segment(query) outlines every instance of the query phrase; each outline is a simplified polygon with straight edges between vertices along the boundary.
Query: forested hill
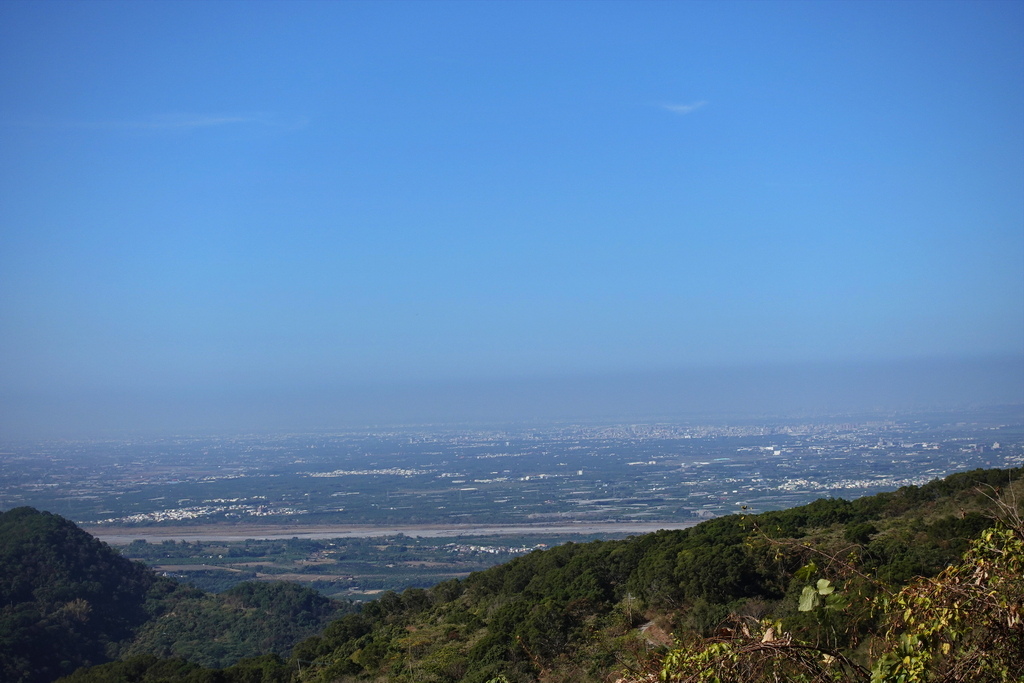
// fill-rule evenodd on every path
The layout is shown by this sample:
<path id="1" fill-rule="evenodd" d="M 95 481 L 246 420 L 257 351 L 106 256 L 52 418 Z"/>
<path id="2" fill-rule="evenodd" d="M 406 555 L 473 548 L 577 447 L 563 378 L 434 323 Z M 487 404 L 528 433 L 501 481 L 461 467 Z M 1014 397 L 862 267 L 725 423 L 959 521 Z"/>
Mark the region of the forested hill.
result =
<path id="1" fill-rule="evenodd" d="M 988 470 L 960 474 L 919 487 L 853 500 L 830 499 L 779 512 L 719 518 L 682 531 L 665 531 L 620 541 L 569 544 L 521 557 L 463 580 L 387 595 L 333 622 L 321 634 L 296 645 L 290 660 L 248 659 L 228 669 L 206 670 L 180 660 L 139 657 L 79 671 L 67 682 L 219 683 L 251 680 L 263 683 L 405 681 L 410 683 L 574 683 L 576 681 L 696 680 L 744 681 L 790 680 L 905 681 L 1001 680 L 976 673 L 972 679 L 955 678 L 940 670 L 948 661 L 966 662 L 967 672 L 992 663 L 992 672 L 1006 671 L 1006 657 L 993 663 L 983 659 L 991 652 L 1018 652 L 1024 649 L 1024 628 L 1012 607 L 1024 599 L 1024 571 L 1012 570 L 996 592 L 1011 610 L 995 618 L 981 606 L 976 610 L 984 622 L 1007 624 L 1001 632 L 976 628 L 956 643 L 970 643 L 974 659 L 955 659 L 956 646 L 930 663 L 912 652 L 904 658 L 918 667 L 910 676 L 894 670 L 905 655 L 896 658 L 890 645 L 906 641 L 892 628 L 893 606 L 914 576 L 936 576 L 947 567 L 980 561 L 986 577 L 1006 576 L 1005 566 L 985 565 L 979 558 L 978 539 L 991 544 L 995 515 L 1014 518 L 1024 500 L 1022 470 Z M 761 676 L 753 670 L 700 679 L 720 662 L 739 668 L 744 661 L 736 652 L 766 653 L 769 671 Z M 1000 549 L 1003 562 L 1024 558 L 1024 551 Z M 785 652 L 796 652 L 796 669 L 770 668 L 786 664 Z M 1024 539 L 1024 525 L 1010 531 Z"/>
<path id="2" fill-rule="evenodd" d="M 808 632 L 811 640 L 854 652 L 882 625 L 883 615 L 871 608 L 874 599 L 918 576 L 933 576 L 960 559 L 978 533 L 992 525 L 998 495 L 1024 502 L 1022 469 L 977 471 L 956 475 L 921 486 L 854 500 L 826 499 L 785 511 L 717 518 L 685 530 L 659 532 L 621 541 L 568 544 L 525 556 L 460 581 L 449 581 L 426 591 L 415 589 L 389 595 L 330 625 L 322 635 L 297 645 L 294 656 L 308 662 L 302 681 L 411 681 L 436 683 L 613 681 L 630 672 L 649 670 L 653 654 L 678 639 L 714 635 L 736 618 L 780 618 L 782 628 Z M 824 626 L 798 604 L 808 583 L 829 589 L 830 580 L 844 586 L 842 611 L 833 599 L 829 625 Z M 856 614 L 843 610 L 856 604 Z"/>
<path id="3" fill-rule="evenodd" d="M 158 575 L 140 563 L 132 562 L 58 515 L 27 508 L 17 508 L 0 514 L 0 681 L 15 683 L 44 683 L 85 666 L 109 661 L 125 654 L 181 655 L 206 666 L 226 666 L 243 657 L 264 653 L 286 654 L 295 642 L 321 630 L 330 619 L 339 615 L 340 605 L 309 590 L 290 584 L 244 584 L 222 595 L 210 595 Z"/>
<path id="4" fill-rule="evenodd" d="M 130 562 L 62 517 L 28 508 L 17 508 L 0 515 L 0 599 L 2 606 L 0 629 L 0 673 L 5 681 L 45 681 L 70 672 L 80 665 L 107 661 L 107 647 L 130 637 L 136 629 L 153 616 L 153 601 L 174 591 L 175 584 L 160 579 L 144 566 Z"/>
<path id="5" fill-rule="evenodd" d="M 753 637 L 757 652 L 798 642 L 802 656 L 816 651 L 814 662 L 840 662 L 849 677 L 828 680 L 868 681 L 866 673 L 887 641 L 887 606 L 913 576 L 931 576 L 976 556 L 976 540 L 999 514 L 1019 515 L 1024 497 L 1022 469 L 973 471 L 928 484 L 850 501 L 831 499 L 784 511 L 717 518 L 686 530 L 665 531 L 624 540 L 565 545 L 523 556 L 506 564 L 431 588 L 389 593 L 322 628 L 337 605 L 290 585 L 248 584 L 216 597 L 176 584 L 126 560 L 60 517 L 23 508 L 0 515 L 0 568 L 3 578 L 0 614 L 0 681 L 47 682 L 82 665 L 118 660 L 81 669 L 66 679 L 69 683 L 127 681 L 175 683 L 406 681 L 410 683 L 504 683 L 645 680 L 663 666 L 708 665 L 708 652 L 721 654 L 721 638 Z M 1012 613 L 1000 616 L 1009 636 L 985 632 L 982 642 L 1024 647 L 1024 631 Z M 999 587 L 1009 600 L 1024 600 L 1023 587 L 1007 584 Z M 303 634 L 320 633 L 295 645 L 289 660 L 280 658 Z M 905 677 L 879 680 L 961 680 Z M 719 680 L 761 680 L 750 675 Z M 802 680 L 789 672 L 781 677 L 777 680 Z"/>

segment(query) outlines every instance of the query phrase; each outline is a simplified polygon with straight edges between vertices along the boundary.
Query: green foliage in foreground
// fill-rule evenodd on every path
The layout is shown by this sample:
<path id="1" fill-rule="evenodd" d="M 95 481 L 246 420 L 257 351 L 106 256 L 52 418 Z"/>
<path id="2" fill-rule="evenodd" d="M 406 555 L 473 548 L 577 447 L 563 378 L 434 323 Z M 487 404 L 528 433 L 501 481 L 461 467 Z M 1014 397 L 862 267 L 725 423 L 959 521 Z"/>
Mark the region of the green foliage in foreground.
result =
<path id="1" fill-rule="evenodd" d="M 243 660 L 231 667 L 219 670 L 206 669 L 180 658 L 160 659 L 150 655 L 140 655 L 121 661 L 81 669 L 63 680 L 62 683 L 291 683 L 294 670 L 276 655 L 267 655 Z"/>
<path id="2" fill-rule="evenodd" d="M 1021 476 L 1020 470 L 967 472 L 939 482 L 854 501 L 820 500 L 807 506 L 750 517 L 734 516 L 712 520 L 688 530 L 661 532 L 623 541 L 570 544 L 531 554 L 458 582 L 386 596 L 329 626 L 322 635 L 296 646 L 295 656 L 307 662 L 302 681 L 405 681 L 421 683 L 482 683 L 503 675 L 510 683 L 612 680 L 631 671 L 648 671 L 670 640 L 650 634 L 671 632 L 684 643 L 698 642 L 727 630 L 754 633 L 748 623 L 772 622 L 774 633 L 799 633 L 812 647 L 846 657 L 850 669 L 866 672 L 872 655 L 866 648 L 884 632 L 886 595 L 916 576 L 934 576 L 959 561 L 972 542 L 990 523 L 991 500 L 977 488 L 1004 484 Z"/>
<path id="3" fill-rule="evenodd" d="M 332 622 L 320 634 L 297 644 L 287 662 L 272 655 L 216 670 L 197 667 L 200 656 L 237 656 L 236 652 L 198 654 L 200 645 L 218 646 L 217 632 L 230 630 L 229 623 L 249 623 L 257 646 L 287 620 L 284 614 L 268 618 L 267 631 L 243 618 L 251 610 L 274 610 L 278 600 L 289 605 L 286 613 L 317 612 L 290 593 L 233 596 L 237 603 L 206 608 L 194 597 L 176 602 L 175 615 L 165 612 L 166 633 L 178 632 L 158 654 L 178 654 L 177 660 L 138 657 L 76 672 L 73 683 L 111 681 L 317 683 L 393 682 L 444 683 L 615 681 L 745 681 L 789 680 L 870 681 L 914 683 L 941 679 L 953 660 L 990 667 L 976 682 L 1013 675 L 1006 658 L 988 657 L 991 642 L 1008 651 L 1019 645 L 1020 581 L 997 584 L 1008 600 L 985 613 L 981 603 L 957 603 L 961 594 L 927 587 L 952 584 L 964 589 L 982 575 L 956 567 L 979 566 L 992 577 L 1002 571 L 992 558 L 1014 552 L 991 527 L 995 485 L 1021 493 L 1021 470 L 968 472 L 923 486 L 851 501 L 822 500 L 792 510 L 711 520 L 691 529 L 656 533 L 625 540 L 565 545 L 523 556 L 498 567 L 424 589 L 390 593 Z M 1007 632 L 983 631 L 941 609 L 962 609 L 968 615 L 989 614 L 1008 621 Z M 774 653 L 760 662 L 789 657 L 801 668 L 759 670 L 748 652 Z M 149 634 L 151 654 L 162 630 L 145 624 L 134 632 L 140 645 Z M 187 625 L 209 620 L 218 626 L 189 641 Z M 991 544 L 989 556 L 979 543 Z"/>
<path id="4" fill-rule="evenodd" d="M 1005 523 L 984 531 L 959 561 L 934 578 L 917 578 L 899 591 L 878 596 L 876 609 L 885 627 L 870 635 L 862 652 L 812 640 L 805 629 L 787 630 L 781 621 L 734 619 L 735 627 L 716 637 L 690 639 L 664 656 L 657 680 L 666 683 L 766 683 L 783 680 L 801 683 L 824 681 L 839 683 L 1024 682 L 1024 525 L 1016 510 L 1008 510 Z M 823 607 L 848 616 L 852 602 L 841 596 Z M 647 683 L 656 679 L 651 674 L 627 678 L 623 683 Z M 836 596 L 828 580 L 819 579 L 818 590 L 826 588 L 828 597 Z M 837 617 L 821 610 L 818 622 L 835 621 Z M 810 612 L 816 608 L 802 600 L 800 610 Z M 804 587 L 805 595 L 817 594 L 814 588 Z"/>

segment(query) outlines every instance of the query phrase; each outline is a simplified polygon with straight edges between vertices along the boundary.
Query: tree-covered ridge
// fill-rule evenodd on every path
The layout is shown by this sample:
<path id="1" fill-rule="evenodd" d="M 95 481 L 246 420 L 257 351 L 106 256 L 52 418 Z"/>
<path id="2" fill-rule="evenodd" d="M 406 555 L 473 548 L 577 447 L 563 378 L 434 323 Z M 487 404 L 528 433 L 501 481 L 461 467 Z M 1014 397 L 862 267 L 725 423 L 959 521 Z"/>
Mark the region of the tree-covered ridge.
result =
<path id="1" fill-rule="evenodd" d="M 331 619 L 339 615 L 344 606 L 298 585 L 279 583 L 242 584 L 222 595 L 212 595 L 157 575 L 141 563 L 131 562 L 60 515 L 19 507 L 0 515 L 0 680 L 13 683 L 45 683 L 83 667 L 133 655 L 179 656 L 205 666 L 228 666 L 244 657 L 273 653 L 285 655 L 296 642 L 320 631 Z"/>
<path id="2" fill-rule="evenodd" d="M 418 683 L 568 683 L 572 681 L 658 680 L 659 674 L 686 681 L 745 680 L 704 666 L 718 661 L 724 644 L 748 642 L 765 651 L 791 646 L 820 662 L 832 656 L 851 672 L 865 673 L 881 661 L 894 634 L 902 634 L 889 608 L 922 577 L 945 576 L 977 554 L 976 539 L 989 535 L 996 498 L 1024 500 L 1022 470 L 972 471 L 926 485 L 852 501 L 822 500 L 792 510 L 715 519 L 683 531 L 665 531 L 629 539 L 565 545 L 523 556 L 507 564 L 429 588 L 390 593 L 332 622 L 321 633 L 298 644 L 287 661 L 271 653 L 222 669 L 204 669 L 195 662 L 238 656 L 219 637 L 230 631 L 229 614 L 266 614 L 282 604 L 296 604 L 267 620 L 263 632 L 257 621 L 232 621 L 252 630 L 252 643 L 270 653 L 276 627 L 290 628 L 287 613 L 316 614 L 316 606 L 282 586 L 247 587 L 218 605 L 204 605 L 193 591 L 165 612 L 164 629 L 146 624 L 136 632 L 137 656 L 76 672 L 73 683 L 140 681 L 173 683 L 414 681 Z M 1019 581 L 999 584 L 1012 593 L 1004 610 L 1014 615 Z M 911 599 L 932 594 L 920 591 L 907 596 L 911 619 L 922 606 Z M 921 681 L 941 679 L 896 677 L 897 673 L 878 681 Z M 693 679 L 680 666 L 695 661 L 700 665 Z M 937 640 L 938 654 L 927 664 L 934 669 L 946 654 Z M 1000 642 L 1017 643 L 1014 630 Z M 984 647 L 984 639 L 973 633 L 971 641 Z M 204 632 L 198 623 L 214 624 Z"/>
<path id="3" fill-rule="evenodd" d="M 918 577 L 897 591 L 883 584 L 876 584 L 870 611 L 860 603 L 865 594 L 863 576 L 854 565 L 845 564 L 847 580 L 835 583 L 825 577 L 802 587 L 798 610 L 811 618 L 801 621 L 732 614 L 730 626 L 709 637 L 691 634 L 660 660 L 660 671 L 630 676 L 619 683 L 724 683 L 728 682 L 767 683 L 775 681 L 849 683 L 964 683 L 1024 681 L 1024 529 L 1019 506 L 1004 505 L 1000 521 L 974 539 L 960 560 L 944 569 L 936 578 Z M 794 576 L 806 583 L 819 568 L 812 562 Z M 865 622 L 878 620 L 881 627 L 856 633 Z"/>
<path id="4" fill-rule="evenodd" d="M 298 671 L 294 665 L 288 664 L 275 654 L 248 658 L 226 669 L 213 669 L 205 668 L 181 658 L 159 658 L 152 655 L 140 655 L 101 665 L 80 669 L 70 676 L 60 679 L 60 683 L 292 683 Z"/>
<path id="5" fill-rule="evenodd" d="M 820 500 L 807 506 L 754 516 L 738 515 L 716 519 L 687 530 L 661 532 L 623 541 L 570 544 L 524 556 L 499 567 L 429 589 L 390 594 L 331 625 L 322 636 L 298 645 L 294 655 L 308 661 L 303 681 L 396 681 L 481 683 L 501 676 L 511 682 L 607 680 L 649 666 L 652 654 L 676 637 L 707 637 L 736 618 L 771 615 L 833 648 L 855 647 L 881 626 L 881 617 L 870 609 L 881 585 L 899 586 L 915 576 L 933 576 L 960 559 L 972 539 L 990 524 L 991 498 L 978 487 L 1021 486 L 1019 470 L 963 473 L 931 484 L 858 500 Z M 844 594 L 862 608 L 826 624 L 797 607 L 808 578 L 798 571 L 817 559 L 823 574 L 834 570 L 832 558 L 841 558 L 871 581 L 851 581 Z"/>
<path id="6" fill-rule="evenodd" d="M 122 653 L 127 657 L 146 654 L 162 657 L 179 657 L 206 667 L 225 667 L 256 654 L 288 655 L 294 645 L 302 639 L 318 633 L 332 620 L 342 614 L 342 607 L 336 602 L 298 584 L 286 582 L 252 582 L 240 583 L 222 594 L 194 594 L 177 602 L 174 610 L 146 623 Z"/>
<path id="7" fill-rule="evenodd" d="M 180 589 L 172 582 L 160 578 L 142 565 L 126 560 L 61 516 L 26 508 L 18 508 L 0 514 L 0 640 L 0 677 L 8 681 L 48 681 L 84 665 L 106 661 L 117 654 L 119 643 L 131 637 L 140 626 L 160 612 L 162 601 Z"/>

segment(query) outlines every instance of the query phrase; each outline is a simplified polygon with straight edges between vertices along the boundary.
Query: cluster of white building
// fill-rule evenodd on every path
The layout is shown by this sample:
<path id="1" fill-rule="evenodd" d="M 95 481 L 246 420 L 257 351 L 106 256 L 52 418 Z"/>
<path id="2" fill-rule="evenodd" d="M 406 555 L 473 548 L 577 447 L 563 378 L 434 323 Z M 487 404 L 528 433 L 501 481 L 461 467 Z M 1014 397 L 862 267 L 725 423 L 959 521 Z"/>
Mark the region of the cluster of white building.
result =
<path id="1" fill-rule="evenodd" d="M 251 505 L 233 504 L 231 505 L 209 505 L 184 507 L 98 520 L 92 523 L 99 524 L 148 524 L 158 522 L 178 522 L 219 515 L 242 517 L 242 516 L 255 517 L 308 514 L 308 510 L 289 507 L 271 507 L 264 505 Z"/>

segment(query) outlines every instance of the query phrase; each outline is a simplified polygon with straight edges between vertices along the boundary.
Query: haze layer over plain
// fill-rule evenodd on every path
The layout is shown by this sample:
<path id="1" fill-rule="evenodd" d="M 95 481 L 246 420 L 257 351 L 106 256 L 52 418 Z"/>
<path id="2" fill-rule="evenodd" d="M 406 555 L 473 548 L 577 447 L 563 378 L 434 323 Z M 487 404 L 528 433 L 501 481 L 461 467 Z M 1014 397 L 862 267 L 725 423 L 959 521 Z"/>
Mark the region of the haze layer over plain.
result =
<path id="1" fill-rule="evenodd" d="M 0 378 L 0 436 L 145 430 L 324 429 L 357 422 L 635 417 L 747 411 L 856 409 L 1022 400 L 1024 331 L 1024 6 L 1019 3 L 159 3 L 6 3 L 0 9 Z"/>

